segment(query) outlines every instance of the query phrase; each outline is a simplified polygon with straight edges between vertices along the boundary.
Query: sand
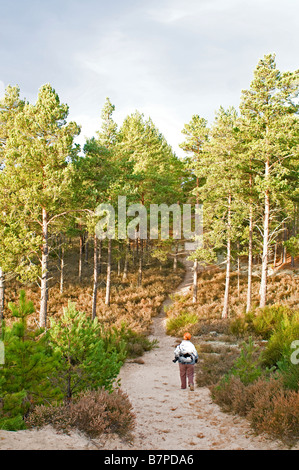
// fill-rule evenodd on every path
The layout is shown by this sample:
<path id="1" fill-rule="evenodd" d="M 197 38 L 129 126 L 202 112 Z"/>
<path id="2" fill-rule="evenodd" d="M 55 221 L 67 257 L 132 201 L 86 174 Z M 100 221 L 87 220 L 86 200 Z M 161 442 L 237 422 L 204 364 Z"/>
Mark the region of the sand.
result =
<path id="1" fill-rule="evenodd" d="M 129 442 L 124 441 L 115 436 L 110 436 L 105 442 L 89 439 L 79 433 L 68 435 L 58 433 L 50 426 L 40 430 L 29 430 L 14 432 L 0 431 L 0 449 L 31 450 L 127 450 L 249 450 L 279 450 L 288 449 L 279 441 L 273 440 L 264 435 L 255 435 L 246 419 L 225 413 L 212 400 L 208 388 L 196 386 L 194 391 L 180 389 L 179 365 L 172 362 L 174 349 L 177 343 L 175 338 L 165 335 L 165 320 L 164 307 L 159 315 L 153 319 L 152 334 L 149 339 L 158 339 L 158 347 L 142 356 L 143 363 L 128 361 L 120 371 L 121 387 L 128 395 L 133 406 L 136 417 L 136 427 L 133 440 Z M 181 293 L 188 292 L 192 283 L 192 264 L 185 261 L 187 270 L 184 280 L 176 290 Z M 171 299 L 167 299 L 163 306 L 169 303 Z M 294 449 L 299 450 L 299 445 Z"/>

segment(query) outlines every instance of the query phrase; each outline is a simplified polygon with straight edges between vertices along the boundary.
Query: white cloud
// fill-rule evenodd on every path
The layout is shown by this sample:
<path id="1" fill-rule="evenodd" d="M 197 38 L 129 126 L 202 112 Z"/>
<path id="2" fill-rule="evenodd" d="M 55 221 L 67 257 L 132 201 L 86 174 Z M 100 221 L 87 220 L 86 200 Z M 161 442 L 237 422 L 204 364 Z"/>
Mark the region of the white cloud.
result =
<path id="1" fill-rule="evenodd" d="M 79 141 L 84 143 L 84 138 L 93 136 L 101 125 L 100 112 L 107 96 L 116 107 L 115 119 L 119 126 L 127 115 L 137 110 L 152 118 L 169 143 L 177 151 L 177 143 L 181 142 L 181 130 L 194 114 L 199 114 L 211 121 L 219 106 L 238 105 L 241 89 L 249 86 L 257 62 L 265 53 L 276 52 L 278 67 L 282 70 L 293 70 L 298 68 L 296 49 L 299 31 L 297 25 L 299 3 L 292 0 L 255 0 L 182 0 L 122 1 L 86 0 L 83 9 L 80 0 L 68 0 L 59 4 L 58 0 L 51 2 L 23 2 L 15 0 L 19 5 L 21 16 L 15 17 L 15 7 L 9 4 L 9 13 L 1 12 L 0 22 L 5 40 L 0 45 L 1 74 L 0 93 L 4 93 L 4 83 L 20 84 L 21 95 L 34 100 L 38 89 L 43 83 L 50 82 L 64 103 L 70 105 L 70 118 L 83 126 Z"/>
<path id="2" fill-rule="evenodd" d="M 158 22 L 167 24 L 168 23 L 173 23 L 178 21 L 190 15 L 190 11 L 186 11 L 186 9 L 169 6 L 169 7 L 152 8 L 147 11 L 147 13 L 151 19 Z"/>
<path id="3" fill-rule="evenodd" d="M 5 86 L 4 82 L 0 80 L 0 98 L 2 98 L 4 96 L 5 92 Z"/>

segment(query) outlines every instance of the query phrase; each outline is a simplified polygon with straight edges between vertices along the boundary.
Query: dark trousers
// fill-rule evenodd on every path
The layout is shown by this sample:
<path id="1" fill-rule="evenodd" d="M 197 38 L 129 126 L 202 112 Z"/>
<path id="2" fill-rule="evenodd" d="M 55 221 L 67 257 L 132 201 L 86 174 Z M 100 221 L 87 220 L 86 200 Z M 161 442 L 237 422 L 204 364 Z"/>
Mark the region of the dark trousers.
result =
<path id="1" fill-rule="evenodd" d="M 194 382 L 194 364 L 185 364 L 179 363 L 180 376 L 181 384 L 181 388 L 185 389 L 187 384 L 187 378 L 188 380 L 188 385 L 192 384 L 193 386 Z"/>

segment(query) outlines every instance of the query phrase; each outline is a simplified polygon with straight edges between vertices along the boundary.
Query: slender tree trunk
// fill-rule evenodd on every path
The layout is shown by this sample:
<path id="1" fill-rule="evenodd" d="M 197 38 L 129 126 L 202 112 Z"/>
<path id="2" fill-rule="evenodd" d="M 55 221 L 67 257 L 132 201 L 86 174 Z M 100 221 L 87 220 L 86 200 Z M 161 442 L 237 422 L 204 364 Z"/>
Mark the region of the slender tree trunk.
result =
<path id="1" fill-rule="evenodd" d="M 99 275 L 102 271 L 102 240 L 99 240 L 98 243 L 98 273 Z"/>
<path id="2" fill-rule="evenodd" d="M 277 257 L 277 240 L 275 243 L 274 250 L 274 254 L 273 265 L 274 269 L 276 267 Z"/>
<path id="3" fill-rule="evenodd" d="M 0 332 L 1 334 L 1 329 L 2 323 L 4 316 L 4 309 L 5 291 L 5 275 L 1 267 L 0 268 Z"/>
<path id="4" fill-rule="evenodd" d="M 287 259 L 287 253 L 286 246 L 283 244 L 282 243 L 283 249 L 283 257 L 282 262 L 283 264 L 286 263 Z M 287 229 L 285 224 L 283 224 L 284 228 L 283 237 L 283 241 L 286 241 L 287 239 Z"/>
<path id="5" fill-rule="evenodd" d="M 175 252 L 173 266 L 173 270 L 175 271 L 177 270 L 177 266 L 178 250 L 178 245 L 176 241 L 175 246 Z"/>
<path id="6" fill-rule="evenodd" d="M 48 220 L 48 216 L 47 212 L 43 207 L 42 212 L 42 229 L 43 243 L 42 248 L 41 271 L 41 296 L 39 318 L 39 324 L 41 328 L 46 328 L 47 316 L 48 291 Z"/>
<path id="7" fill-rule="evenodd" d="M 61 247 L 60 264 L 60 293 L 63 293 L 64 283 L 64 246 Z"/>
<path id="8" fill-rule="evenodd" d="M 265 194 L 265 200 L 264 219 L 263 242 L 262 270 L 261 276 L 260 297 L 260 308 L 266 307 L 267 289 L 267 281 L 268 259 L 268 254 L 269 232 L 270 210 L 270 196 L 269 189 L 266 189 Z M 268 179 L 269 175 L 269 162 L 267 159 L 265 167 L 265 178 Z"/>
<path id="9" fill-rule="evenodd" d="M 240 259 L 239 250 L 240 246 L 239 248 L 239 244 L 238 242 L 238 247 L 237 264 L 237 283 L 238 299 L 240 296 Z"/>
<path id="10" fill-rule="evenodd" d="M 228 221 L 227 228 L 228 226 L 227 243 L 227 250 L 226 271 L 226 280 L 225 287 L 224 302 L 222 314 L 222 318 L 226 318 L 228 317 L 229 305 L 229 298 L 230 276 L 230 272 L 231 250 L 231 236 L 230 232 L 231 222 L 231 194 L 229 194 L 228 201 Z"/>
<path id="11" fill-rule="evenodd" d="M 123 280 L 127 279 L 128 267 L 128 248 L 126 243 L 125 252 L 124 266 L 123 275 Z"/>
<path id="12" fill-rule="evenodd" d="M 85 244 L 85 261 L 87 264 L 88 260 L 89 250 L 88 251 L 89 245 L 88 234 L 87 237 Z"/>
<path id="13" fill-rule="evenodd" d="M 197 301 L 197 293 L 198 289 L 197 288 L 198 270 L 198 260 L 196 259 L 194 260 L 193 275 L 193 303 L 196 303 Z"/>
<path id="14" fill-rule="evenodd" d="M 142 285 L 143 267 L 143 242 L 140 238 L 139 241 L 140 246 L 139 253 L 139 260 L 138 277 L 138 286 L 140 286 Z"/>
<path id="15" fill-rule="evenodd" d="M 92 308 L 92 319 L 93 321 L 96 317 L 97 298 L 98 282 L 98 255 L 97 238 L 95 234 L 94 236 L 94 276 L 93 289 Z"/>
<path id="16" fill-rule="evenodd" d="M 106 291 L 105 304 L 109 306 L 110 304 L 111 284 L 111 258 L 112 242 L 110 238 L 108 241 L 108 251 L 107 268 L 107 272 Z"/>
<path id="17" fill-rule="evenodd" d="M 249 216 L 249 234 L 248 255 L 248 274 L 247 295 L 247 299 L 246 312 L 249 312 L 251 309 L 252 287 L 252 270 L 253 252 L 252 248 L 253 238 L 253 209 L 252 202 L 251 200 L 249 211 L 250 211 Z"/>
<path id="18" fill-rule="evenodd" d="M 83 247 L 83 236 L 84 235 L 80 234 L 80 239 L 79 256 L 79 273 L 78 271 L 79 279 L 80 284 L 82 280 L 82 265 Z"/>

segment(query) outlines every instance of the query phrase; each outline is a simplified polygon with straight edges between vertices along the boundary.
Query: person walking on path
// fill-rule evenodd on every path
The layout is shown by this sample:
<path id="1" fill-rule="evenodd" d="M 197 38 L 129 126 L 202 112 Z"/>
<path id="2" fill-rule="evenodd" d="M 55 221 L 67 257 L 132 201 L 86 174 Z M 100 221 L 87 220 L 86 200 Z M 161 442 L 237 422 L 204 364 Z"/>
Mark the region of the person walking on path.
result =
<path id="1" fill-rule="evenodd" d="M 172 362 L 179 362 L 179 368 L 181 384 L 181 389 L 186 389 L 187 383 L 187 379 L 191 391 L 194 391 L 194 372 L 195 364 L 198 360 L 198 355 L 197 351 L 195 347 L 191 341 L 191 333 L 186 332 L 183 337 L 183 341 L 176 347 L 174 352 L 175 358 Z"/>

